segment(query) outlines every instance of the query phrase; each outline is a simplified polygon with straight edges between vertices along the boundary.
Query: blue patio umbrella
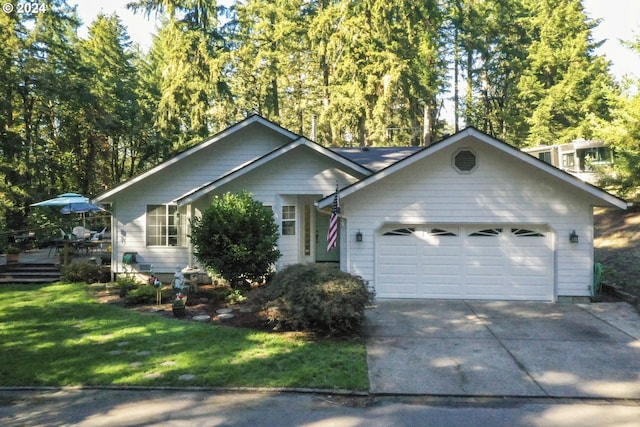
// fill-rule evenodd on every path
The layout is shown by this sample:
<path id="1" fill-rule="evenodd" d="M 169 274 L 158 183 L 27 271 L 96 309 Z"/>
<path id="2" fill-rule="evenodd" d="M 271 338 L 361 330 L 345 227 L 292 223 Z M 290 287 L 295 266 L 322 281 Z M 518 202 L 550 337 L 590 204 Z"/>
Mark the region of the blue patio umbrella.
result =
<path id="1" fill-rule="evenodd" d="M 83 213 L 83 225 L 84 223 L 84 213 L 89 212 L 102 211 L 106 211 L 102 206 L 91 203 L 88 198 L 76 193 L 64 193 L 55 198 L 32 204 L 29 206 L 36 207 L 50 207 L 61 206 L 61 213 L 65 214 L 76 213 Z"/>
<path id="2" fill-rule="evenodd" d="M 81 203 L 73 203 L 65 206 L 61 209 L 61 213 L 65 214 L 76 213 L 85 213 L 89 212 L 106 211 L 103 207 L 92 203 L 86 202 Z"/>
<path id="3" fill-rule="evenodd" d="M 81 203 L 90 203 L 88 198 L 76 193 L 65 193 L 60 195 L 55 198 L 32 204 L 29 206 L 36 207 L 59 206 L 70 206 L 74 204 Z"/>

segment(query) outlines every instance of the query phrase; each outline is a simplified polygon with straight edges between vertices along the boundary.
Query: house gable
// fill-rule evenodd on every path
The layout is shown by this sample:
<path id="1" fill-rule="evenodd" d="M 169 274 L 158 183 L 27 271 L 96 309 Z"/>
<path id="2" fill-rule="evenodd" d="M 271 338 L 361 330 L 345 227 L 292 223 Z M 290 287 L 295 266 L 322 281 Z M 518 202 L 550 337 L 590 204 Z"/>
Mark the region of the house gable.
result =
<path id="1" fill-rule="evenodd" d="M 291 153 L 305 152 L 309 162 L 319 161 L 326 164 L 332 164 L 336 171 L 340 170 L 342 175 L 347 174 L 360 179 L 371 174 L 370 170 L 315 143 L 303 137 L 275 150 L 251 162 L 239 166 L 220 178 L 205 184 L 181 196 L 175 200 L 180 205 L 187 204 L 213 191 L 258 169 L 265 167 L 274 175 L 281 171 L 290 172 L 299 160 L 295 160 L 288 164 L 282 165 L 282 158 L 292 159 Z M 309 194 L 309 189 L 293 189 L 300 183 L 290 175 L 279 191 L 297 194 Z M 306 183 L 309 188 L 317 187 L 312 183 Z M 353 179 L 344 182 L 353 183 Z M 312 170 L 316 167 L 308 165 Z M 330 179 L 335 181 L 335 177 Z M 313 158 L 318 160 L 309 160 Z"/>
<path id="2" fill-rule="evenodd" d="M 259 116 L 254 115 L 226 129 L 210 138 L 114 188 L 93 199 L 97 203 L 111 202 L 133 193 L 135 198 L 141 192 L 153 192 L 155 188 L 162 193 L 156 196 L 165 202 L 182 194 L 189 189 L 202 185 L 202 183 L 216 179 L 242 165 L 249 163 L 269 152 L 287 144 L 299 136 Z"/>
<path id="3" fill-rule="evenodd" d="M 400 171 L 453 145 L 472 147 L 485 144 L 507 155 L 507 162 L 521 162 L 530 166 L 529 171 L 538 170 L 553 177 L 558 181 L 570 188 L 589 194 L 593 199 L 595 206 L 614 206 L 626 210 L 627 202 L 612 195 L 594 186 L 584 182 L 571 175 L 527 154 L 504 142 L 495 139 L 473 128 L 468 128 L 452 136 L 419 151 L 388 167 L 381 170 L 367 178 L 340 191 L 340 197 L 344 198 L 363 189 Z M 332 198 L 328 197 L 318 202 L 319 208 L 325 208 L 332 203 Z"/>

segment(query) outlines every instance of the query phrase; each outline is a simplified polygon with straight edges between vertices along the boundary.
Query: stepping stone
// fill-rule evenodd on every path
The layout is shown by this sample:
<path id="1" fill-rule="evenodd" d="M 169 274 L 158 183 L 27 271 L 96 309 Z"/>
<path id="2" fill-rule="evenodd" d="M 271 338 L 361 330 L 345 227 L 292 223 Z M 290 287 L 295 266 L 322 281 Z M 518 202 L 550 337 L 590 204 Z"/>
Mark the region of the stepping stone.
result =
<path id="1" fill-rule="evenodd" d="M 196 378 L 196 376 L 192 374 L 183 374 L 178 377 L 179 380 L 188 381 L 192 380 Z"/>
<path id="2" fill-rule="evenodd" d="M 119 350 L 113 350 L 109 352 L 109 354 L 114 355 L 120 355 L 122 352 Z"/>
<path id="3" fill-rule="evenodd" d="M 135 362 L 133 362 L 128 365 L 131 367 L 137 367 L 143 365 L 143 362 L 137 361 Z"/>
<path id="4" fill-rule="evenodd" d="M 209 298 L 205 297 L 201 297 L 199 300 L 201 301 L 199 302 L 205 303 L 209 301 Z"/>
<path id="5" fill-rule="evenodd" d="M 161 363 L 161 366 L 173 366 L 177 365 L 177 362 L 173 361 L 165 361 Z"/>
<path id="6" fill-rule="evenodd" d="M 125 341 L 117 343 L 117 346 L 121 347 L 124 346 L 129 345 L 129 342 L 128 341 Z"/>
<path id="7" fill-rule="evenodd" d="M 136 355 L 143 356 L 147 356 L 151 354 L 151 352 L 149 351 L 140 351 L 136 353 Z"/>
<path id="8" fill-rule="evenodd" d="M 239 311 L 242 313 L 251 313 L 253 311 L 251 307 L 244 307 L 244 306 L 239 309 Z"/>
<path id="9" fill-rule="evenodd" d="M 207 321 L 211 318 L 210 317 L 209 315 L 197 315 L 192 317 L 192 320 L 199 321 Z"/>
<path id="10" fill-rule="evenodd" d="M 217 316 L 219 320 L 228 320 L 234 317 L 234 315 L 229 313 L 222 313 Z"/>
<path id="11" fill-rule="evenodd" d="M 227 314 L 232 312 L 234 310 L 230 308 L 222 308 L 217 310 L 216 309 L 216 313 L 221 314 Z"/>
<path id="12" fill-rule="evenodd" d="M 162 376 L 162 374 L 158 373 L 149 373 L 144 375 L 143 378 L 148 379 L 152 379 L 161 378 Z"/>

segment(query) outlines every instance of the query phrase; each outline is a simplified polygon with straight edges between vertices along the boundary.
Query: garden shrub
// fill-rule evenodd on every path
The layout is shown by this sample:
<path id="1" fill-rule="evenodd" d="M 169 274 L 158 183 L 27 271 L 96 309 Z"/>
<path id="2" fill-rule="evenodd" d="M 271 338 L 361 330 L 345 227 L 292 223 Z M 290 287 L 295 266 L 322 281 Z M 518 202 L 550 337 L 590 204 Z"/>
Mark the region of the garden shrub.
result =
<path id="1" fill-rule="evenodd" d="M 262 297 L 265 308 L 272 313 L 271 318 L 278 323 L 278 327 L 286 329 L 307 331 L 329 335 L 347 335 L 359 332 L 364 318 L 364 311 L 367 305 L 371 303 L 373 295 L 367 288 L 365 281 L 361 278 L 339 270 L 331 266 L 314 264 L 298 264 L 289 266 L 277 273 L 272 281 L 265 288 Z"/>
<path id="2" fill-rule="evenodd" d="M 128 292 L 138 286 L 138 282 L 132 277 L 126 275 L 124 276 L 117 277 L 116 281 L 118 285 L 119 289 L 119 297 L 125 297 Z"/>
<path id="3" fill-rule="evenodd" d="M 64 267 L 62 279 L 67 282 L 72 282 L 70 283 L 79 282 L 91 283 L 100 282 L 105 283 L 109 281 L 110 277 L 110 270 L 92 263 L 72 263 Z"/>
<path id="4" fill-rule="evenodd" d="M 225 279 L 233 289 L 249 290 L 251 282 L 261 282 L 269 273 L 273 265 L 281 255 L 277 248 L 279 232 L 271 209 L 264 206 L 245 190 L 237 194 L 227 193 L 220 196 L 215 196 L 211 204 L 202 214 L 202 218 L 195 218 L 192 222 L 191 240 L 194 246 L 194 254 L 200 263 Z"/>
<path id="5" fill-rule="evenodd" d="M 155 303 L 157 298 L 157 289 L 150 285 L 141 285 L 129 290 L 126 294 L 126 303 L 131 305 L 140 304 L 144 304 Z"/>

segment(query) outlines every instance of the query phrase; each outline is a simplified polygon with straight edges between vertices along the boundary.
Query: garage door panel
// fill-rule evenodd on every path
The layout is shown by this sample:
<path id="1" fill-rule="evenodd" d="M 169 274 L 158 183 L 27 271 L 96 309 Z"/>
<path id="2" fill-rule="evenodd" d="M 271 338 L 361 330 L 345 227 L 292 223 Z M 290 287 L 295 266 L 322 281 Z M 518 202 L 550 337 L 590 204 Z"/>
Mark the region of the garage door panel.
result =
<path id="1" fill-rule="evenodd" d="M 515 298 L 516 297 L 529 297 L 532 295 L 537 295 L 540 297 L 546 297 L 546 289 L 542 288 L 539 286 L 514 286 L 511 290 L 511 296 Z"/>
<path id="2" fill-rule="evenodd" d="M 439 265 L 423 265 L 421 270 L 423 279 L 426 279 L 433 276 L 445 277 L 459 277 L 459 265 L 455 264 L 450 264 L 448 265 L 443 264 Z"/>
<path id="3" fill-rule="evenodd" d="M 432 288 L 428 294 L 424 294 L 420 297 L 427 298 L 453 299 L 459 299 L 460 291 L 458 286 L 437 286 Z"/>
<path id="4" fill-rule="evenodd" d="M 489 246 L 465 246 L 463 249 L 464 254 L 468 257 L 475 258 L 493 257 L 504 258 L 504 252 L 502 248 L 488 245 Z M 494 246 L 495 244 L 498 242 L 494 242 Z"/>
<path id="5" fill-rule="evenodd" d="M 424 257 L 458 257 L 460 250 L 460 244 L 454 246 L 432 247 L 431 246 L 422 248 L 421 255 Z"/>
<path id="6" fill-rule="evenodd" d="M 434 226 L 427 225 L 415 227 L 411 234 L 400 236 L 380 236 L 378 242 L 377 284 L 375 289 L 380 297 L 392 297 L 401 294 L 406 298 L 494 299 L 549 300 L 553 298 L 553 256 L 551 234 L 545 227 L 531 226 L 486 226 L 468 225 Z M 430 235 L 433 230 L 445 230 L 449 235 Z M 407 285 L 410 281 L 413 287 Z"/>
<path id="7" fill-rule="evenodd" d="M 548 275 L 549 269 L 547 265 L 542 263 L 538 265 L 526 265 L 528 266 L 520 265 L 515 266 L 511 264 L 510 268 L 511 272 L 510 276 L 515 277 L 524 277 L 522 278 L 531 277 L 537 277 L 542 276 L 546 277 Z"/>
<path id="8" fill-rule="evenodd" d="M 413 256 L 414 258 L 417 254 L 417 247 L 409 245 L 412 243 L 409 239 L 404 245 L 398 245 L 396 244 L 383 246 L 380 250 L 380 254 L 385 257 Z"/>
<path id="9" fill-rule="evenodd" d="M 416 298 L 416 290 L 415 286 L 411 287 L 394 286 L 384 291 L 385 298 Z"/>

